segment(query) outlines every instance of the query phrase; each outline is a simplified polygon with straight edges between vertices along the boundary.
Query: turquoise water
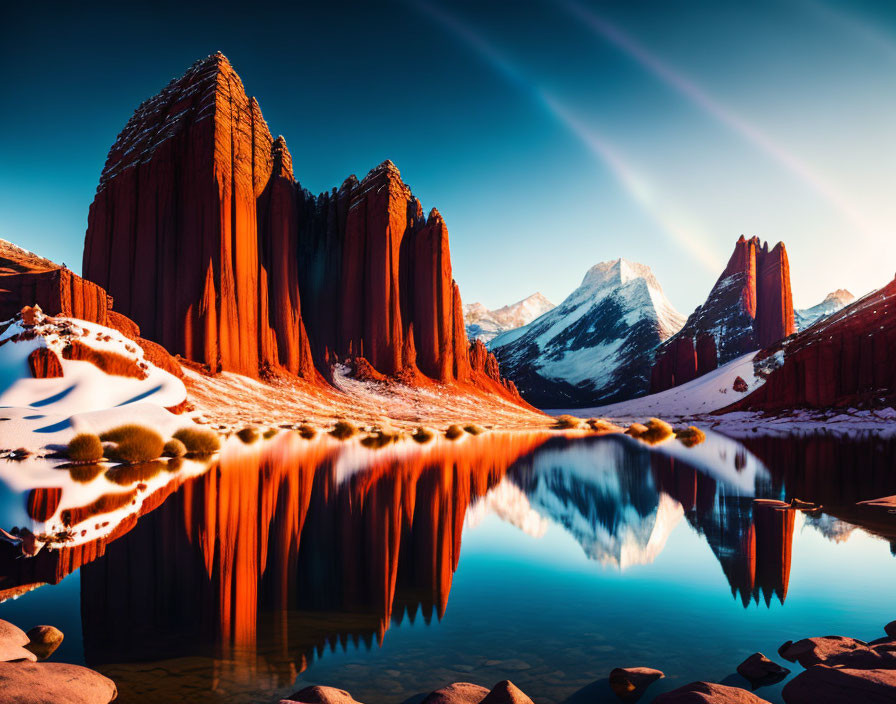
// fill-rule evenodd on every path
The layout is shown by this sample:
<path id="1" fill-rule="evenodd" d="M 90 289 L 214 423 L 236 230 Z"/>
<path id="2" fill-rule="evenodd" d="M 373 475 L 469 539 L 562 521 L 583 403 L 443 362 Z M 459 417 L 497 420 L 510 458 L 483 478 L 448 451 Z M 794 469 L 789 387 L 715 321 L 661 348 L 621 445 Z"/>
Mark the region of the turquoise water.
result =
<path id="1" fill-rule="evenodd" d="M 224 457 L 220 465 L 177 492 L 98 558 L 58 582 L 0 604 L 0 617 L 27 628 L 37 623 L 57 624 L 68 637 L 55 659 L 87 663 L 114 678 L 125 701 L 269 702 L 309 684 L 339 685 L 364 702 L 404 702 L 455 680 L 490 685 L 509 678 L 537 702 L 616 702 L 605 679 L 614 666 L 650 666 L 666 672 L 643 700 L 698 678 L 747 687 L 734 668 L 756 650 L 799 672 L 776 655 L 785 640 L 831 633 L 874 639 L 896 615 L 892 594 L 896 565 L 891 546 L 896 524 L 887 512 L 855 508 L 855 501 L 896 494 L 892 444 L 828 438 L 753 440 L 747 446 L 715 436 L 693 452 L 679 446 L 652 451 L 626 439 L 479 441 L 424 456 L 380 453 L 369 464 L 330 454 L 310 459 L 303 449 Z M 813 514 L 756 508 L 754 497 L 816 501 L 824 506 Z M 781 683 L 755 692 L 769 701 L 780 702 Z"/>

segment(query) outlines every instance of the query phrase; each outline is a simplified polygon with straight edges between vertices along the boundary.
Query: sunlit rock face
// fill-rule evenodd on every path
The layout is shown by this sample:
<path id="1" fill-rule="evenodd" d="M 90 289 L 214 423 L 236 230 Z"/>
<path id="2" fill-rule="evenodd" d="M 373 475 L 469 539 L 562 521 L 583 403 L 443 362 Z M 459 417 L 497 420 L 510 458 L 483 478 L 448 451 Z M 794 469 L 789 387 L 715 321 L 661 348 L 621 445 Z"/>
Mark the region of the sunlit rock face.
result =
<path id="1" fill-rule="evenodd" d="M 654 393 L 685 383 L 746 353 L 769 346 L 790 335 L 796 330 L 790 282 L 789 262 L 784 244 L 779 242 L 771 249 L 756 236 L 748 240 L 741 235 L 725 269 L 717 281 L 704 304 L 691 313 L 682 329 L 658 348 L 651 376 L 650 391 Z"/>
<path id="2" fill-rule="evenodd" d="M 145 336 L 213 371 L 226 370 L 257 377 L 283 371 L 317 383 L 335 360 L 362 356 L 379 372 L 412 383 L 421 382 L 420 371 L 432 380 L 468 385 L 519 401 L 515 386 L 472 367 L 459 290 L 452 275 L 447 226 L 435 208 L 427 216 L 393 163 L 385 160 L 360 181 L 351 175 L 339 189 L 314 197 L 295 181 L 291 156 L 282 137 L 273 138 L 256 100 L 248 96 L 238 75 L 222 54 L 201 60 L 138 108 L 110 150 L 89 215 L 83 262 L 84 276 L 110 291 L 118 309 L 136 321 Z"/>

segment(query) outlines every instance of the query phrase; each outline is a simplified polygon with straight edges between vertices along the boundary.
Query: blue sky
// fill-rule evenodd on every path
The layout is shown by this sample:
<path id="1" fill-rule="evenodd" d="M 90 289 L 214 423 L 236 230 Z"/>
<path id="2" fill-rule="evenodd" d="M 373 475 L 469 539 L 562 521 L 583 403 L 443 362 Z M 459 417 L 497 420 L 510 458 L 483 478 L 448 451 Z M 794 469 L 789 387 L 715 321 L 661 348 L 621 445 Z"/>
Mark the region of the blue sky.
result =
<path id="1" fill-rule="evenodd" d="M 743 2 L 681 0 L 408 2 L 251 4 L 123 3 L 6 8 L 0 43 L 5 83 L 0 100 L 0 235 L 78 270 L 87 215 L 106 153 L 135 107 L 198 58 L 218 50 L 226 54 L 260 105 L 273 133 L 285 135 L 301 185 L 317 193 L 339 184 L 350 173 L 361 175 L 387 157 L 394 161 L 426 209 L 437 205 L 450 227 L 455 274 L 465 300 L 500 306 L 539 290 L 557 303 L 577 286 L 589 265 L 621 256 L 651 265 L 674 305 L 687 314 L 703 300 L 741 233 L 787 243 L 796 305 L 807 307 L 840 286 L 859 294 L 888 282 L 896 269 L 896 90 L 896 9 L 889 3 L 794 0 Z"/>

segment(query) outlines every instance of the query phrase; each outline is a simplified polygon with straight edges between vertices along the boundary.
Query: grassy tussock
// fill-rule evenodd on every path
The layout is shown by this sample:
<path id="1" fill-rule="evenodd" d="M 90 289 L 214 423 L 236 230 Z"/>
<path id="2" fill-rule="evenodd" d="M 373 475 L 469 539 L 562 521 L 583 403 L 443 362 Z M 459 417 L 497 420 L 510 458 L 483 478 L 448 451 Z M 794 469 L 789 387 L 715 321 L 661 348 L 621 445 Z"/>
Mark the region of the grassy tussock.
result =
<path id="1" fill-rule="evenodd" d="M 564 430 L 567 429 L 578 429 L 582 421 L 577 417 L 570 415 L 561 415 L 556 418 L 554 429 Z"/>
<path id="2" fill-rule="evenodd" d="M 216 433 L 210 430 L 196 427 L 188 427 L 180 429 L 172 437 L 180 441 L 185 445 L 188 455 L 198 455 L 203 456 L 212 454 L 220 449 L 220 439 Z"/>
<path id="3" fill-rule="evenodd" d="M 245 444 L 251 444 L 258 440 L 259 436 L 258 430 L 254 427 L 248 426 L 237 431 L 236 436 Z"/>
<path id="4" fill-rule="evenodd" d="M 304 424 L 299 426 L 297 430 L 298 434 L 303 438 L 307 440 L 310 440 L 315 438 L 317 434 L 317 430 L 313 427 L 306 424 Z"/>
<path id="5" fill-rule="evenodd" d="M 484 433 L 487 431 L 483 428 L 475 424 L 464 425 L 464 431 L 472 435 L 476 436 Z"/>
<path id="6" fill-rule="evenodd" d="M 632 423 L 629 427 L 624 433 L 635 438 L 639 438 L 645 434 L 648 429 L 644 424 L 638 423 Z"/>
<path id="7" fill-rule="evenodd" d="M 706 437 L 704 432 L 695 426 L 691 425 L 686 428 L 682 428 L 675 431 L 675 437 L 687 447 L 692 447 L 701 443 L 705 440 Z"/>
<path id="8" fill-rule="evenodd" d="M 445 437 L 450 440 L 455 440 L 461 437 L 464 433 L 464 429 L 460 425 L 452 424 L 446 429 L 445 433 Z"/>
<path id="9" fill-rule="evenodd" d="M 278 434 L 278 430 L 275 428 L 268 428 L 263 432 L 262 437 L 267 440 L 272 438 Z"/>
<path id="10" fill-rule="evenodd" d="M 179 458 L 185 456 L 187 453 L 187 449 L 184 443 L 178 439 L 172 438 L 165 443 L 163 450 L 163 456 L 171 458 Z"/>
<path id="11" fill-rule="evenodd" d="M 103 458 L 103 447 L 100 437 L 91 433 L 81 433 L 72 438 L 68 445 L 67 451 L 67 455 L 70 460 L 74 462 L 93 463 Z"/>
<path id="12" fill-rule="evenodd" d="M 163 438 L 159 433 L 152 429 L 135 424 L 126 424 L 101 434 L 100 439 L 105 442 L 114 443 L 113 447 L 106 450 L 107 456 L 118 461 L 128 463 L 136 463 L 147 462 L 161 456 L 165 445 Z"/>
<path id="13" fill-rule="evenodd" d="M 362 445 L 371 449 L 380 449 L 398 441 L 401 437 L 400 433 L 383 431 L 379 431 L 366 436 L 360 440 Z"/>
<path id="14" fill-rule="evenodd" d="M 359 431 L 352 423 L 344 420 L 338 420 L 333 428 L 330 432 L 330 435 L 336 439 L 344 441 L 352 437 Z"/>
<path id="15" fill-rule="evenodd" d="M 627 433 L 651 445 L 661 442 L 673 436 L 674 432 L 671 425 L 657 418 L 650 418 L 645 425 L 637 424 L 632 424 Z M 630 432 L 635 426 L 639 426 L 636 430 L 637 434 Z"/>
<path id="16" fill-rule="evenodd" d="M 417 427 L 413 432 L 411 436 L 414 441 L 420 444 L 424 444 L 433 439 L 435 435 L 434 432 L 427 428 L 421 427 Z"/>
<path id="17" fill-rule="evenodd" d="M 586 422 L 593 432 L 611 432 L 616 428 L 613 424 L 605 420 L 596 418 L 589 418 Z"/>

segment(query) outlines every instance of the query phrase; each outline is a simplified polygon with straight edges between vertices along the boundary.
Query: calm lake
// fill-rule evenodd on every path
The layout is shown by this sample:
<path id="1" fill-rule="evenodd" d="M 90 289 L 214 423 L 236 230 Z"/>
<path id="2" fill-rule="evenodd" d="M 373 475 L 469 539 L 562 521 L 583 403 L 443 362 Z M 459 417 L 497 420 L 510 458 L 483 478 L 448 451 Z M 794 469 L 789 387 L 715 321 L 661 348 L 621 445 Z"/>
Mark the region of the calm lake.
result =
<path id="1" fill-rule="evenodd" d="M 847 441 L 827 436 L 752 439 L 742 443 L 713 434 L 693 449 L 675 441 L 651 448 L 625 437 L 564 438 L 555 435 L 492 432 L 457 443 L 441 441 L 420 448 L 410 441 L 376 451 L 324 439 L 310 442 L 290 433 L 247 447 L 232 439 L 216 463 L 198 467 L 174 465 L 114 477 L 44 467 L 35 493 L 22 483 L 23 465 L 9 462 L 0 466 L 0 527 L 31 525 L 28 513 L 72 527 L 75 545 L 25 558 L 0 552 L 0 617 L 27 629 L 41 622 L 58 626 L 67 635 L 54 660 L 88 664 L 116 681 L 122 702 L 273 702 L 311 683 L 344 687 L 360 702 L 398 704 L 457 680 L 488 685 L 509 678 L 536 702 L 617 702 L 605 681 L 612 667 L 641 665 L 662 669 L 668 677 L 652 685 L 643 701 L 698 678 L 749 687 L 734 671 L 743 658 L 758 650 L 795 671 L 775 651 L 786 640 L 832 633 L 874 639 L 896 615 L 892 589 L 896 579 L 896 515 L 855 502 L 896 494 L 896 444 L 873 439 Z M 795 499 L 820 505 L 816 510 L 784 509 L 770 501 Z M 755 692 L 780 703 L 781 682 Z"/>

